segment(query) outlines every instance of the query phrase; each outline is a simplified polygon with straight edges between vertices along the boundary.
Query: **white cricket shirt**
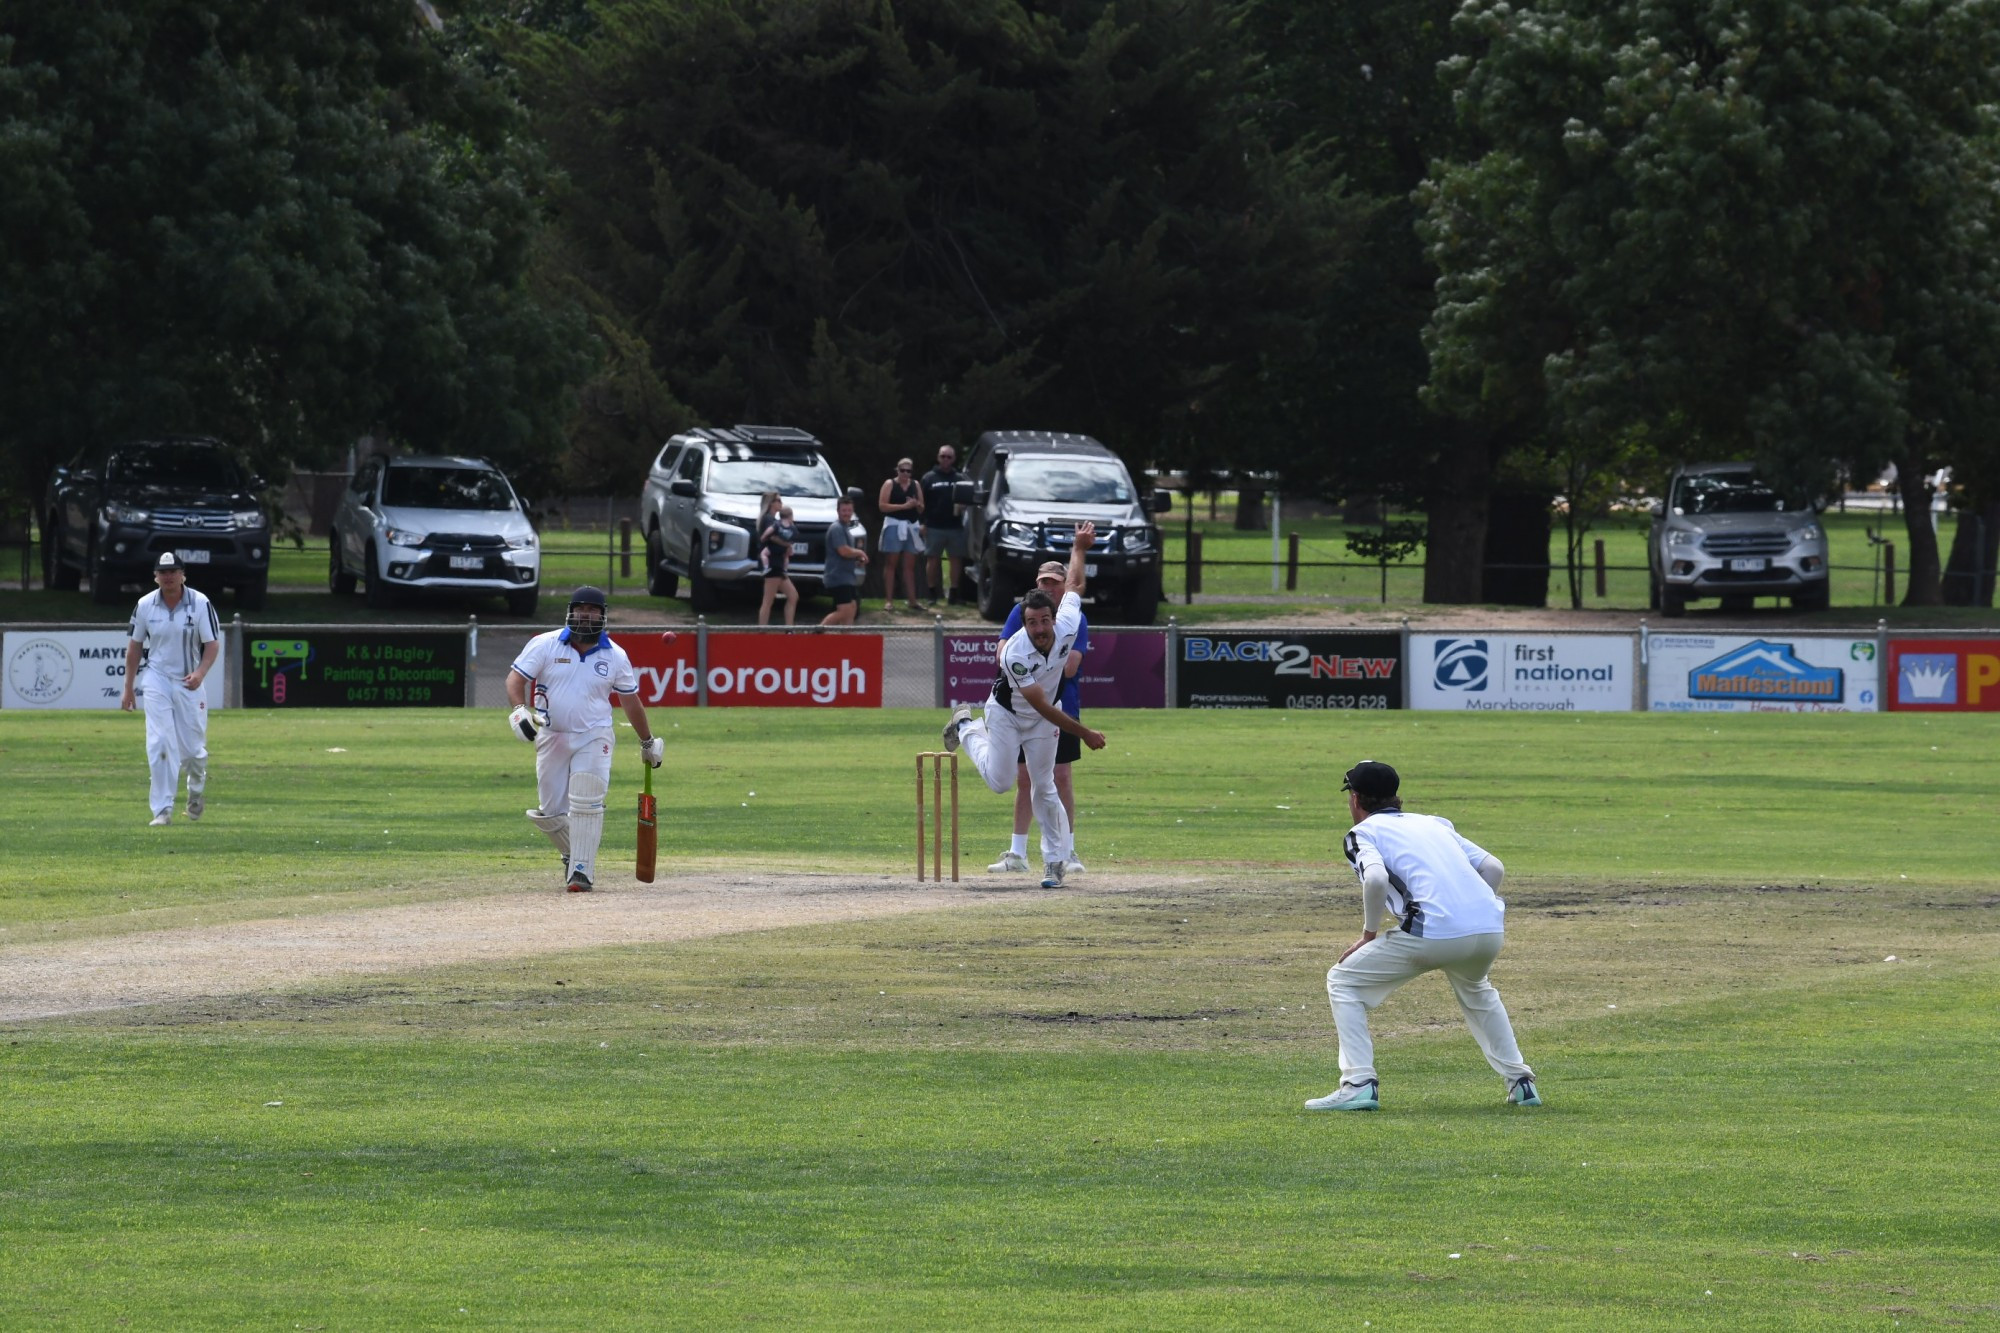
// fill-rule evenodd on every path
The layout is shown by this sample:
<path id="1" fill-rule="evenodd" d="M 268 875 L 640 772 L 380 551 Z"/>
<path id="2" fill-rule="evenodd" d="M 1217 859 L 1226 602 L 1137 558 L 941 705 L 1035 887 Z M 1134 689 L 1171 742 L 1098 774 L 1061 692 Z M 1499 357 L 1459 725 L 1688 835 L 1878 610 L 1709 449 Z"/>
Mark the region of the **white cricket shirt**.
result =
<path id="1" fill-rule="evenodd" d="M 178 607 L 168 608 L 158 588 L 139 599 L 128 629 L 129 637 L 140 644 L 146 655 L 143 669 L 151 669 L 176 681 L 197 669 L 205 645 L 219 639 L 219 619 L 211 601 L 196 589 L 184 585 Z"/>
<path id="2" fill-rule="evenodd" d="M 1386 810 L 1370 815 L 1351 830 L 1356 846 L 1356 875 L 1364 875 L 1372 864 L 1386 869 L 1392 886 L 1387 910 L 1408 934 L 1427 939 L 1446 939 L 1504 931 L 1504 903 L 1477 873 L 1477 868 L 1487 857 L 1487 851 L 1457 834 L 1450 821 L 1440 817 Z"/>
<path id="3" fill-rule="evenodd" d="M 589 650 L 581 652 L 571 642 L 568 628 L 543 633 L 530 640 L 512 664 L 512 669 L 530 680 L 535 705 L 547 709 L 550 729 L 561 732 L 593 731 L 611 726 L 612 719 L 610 699 L 611 694 L 637 694 L 640 684 L 626 652 L 603 633 Z"/>
<path id="4" fill-rule="evenodd" d="M 1080 597 L 1074 591 L 1067 591 L 1060 602 L 1055 619 L 1055 639 L 1050 652 L 1044 655 L 1034 646 L 1025 627 L 1008 638 L 1000 649 L 998 674 L 992 692 L 995 700 L 1020 718 L 1042 721 L 1041 716 L 1018 692 L 1029 685 L 1039 685 L 1051 706 L 1056 703 L 1067 659 L 1078 633 L 1082 618 Z"/>

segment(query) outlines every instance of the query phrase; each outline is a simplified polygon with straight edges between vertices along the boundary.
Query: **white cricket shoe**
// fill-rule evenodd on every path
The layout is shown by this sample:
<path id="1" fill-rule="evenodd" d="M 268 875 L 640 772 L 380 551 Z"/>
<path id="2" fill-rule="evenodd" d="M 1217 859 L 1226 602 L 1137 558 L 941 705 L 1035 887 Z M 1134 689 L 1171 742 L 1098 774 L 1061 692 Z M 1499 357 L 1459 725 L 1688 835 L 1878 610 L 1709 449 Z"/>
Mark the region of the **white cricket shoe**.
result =
<path id="1" fill-rule="evenodd" d="M 1001 873 L 1024 872 L 1028 871 L 1028 863 L 1024 856 L 1009 851 L 998 861 L 989 865 L 987 869 L 989 873 Z"/>
<path id="2" fill-rule="evenodd" d="M 1073 855 L 1064 864 L 1065 877 L 1083 873 L 1086 869 L 1085 865 Z"/>
<path id="3" fill-rule="evenodd" d="M 204 812 L 205 806 L 204 793 L 196 792 L 189 795 L 185 811 L 186 816 L 191 822 L 199 820 Z"/>
<path id="4" fill-rule="evenodd" d="M 959 704 L 953 710 L 942 730 L 942 740 L 946 752 L 956 752 L 960 747 L 959 728 L 971 719 L 971 710 L 968 705 Z"/>
<path id="5" fill-rule="evenodd" d="M 1308 1111 L 1358 1112 L 1374 1111 L 1379 1109 L 1378 1083 L 1372 1079 L 1360 1085 L 1351 1085 L 1343 1083 L 1332 1093 L 1323 1097 L 1308 1100 L 1303 1104 Z"/>
<path id="6" fill-rule="evenodd" d="M 171 823 L 171 812 L 161 812 L 152 818 L 149 825 L 151 827 L 158 827 L 169 826 Z"/>
<path id="7" fill-rule="evenodd" d="M 1064 864 L 1060 861 L 1047 861 L 1045 865 L 1044 877 L 1040 886 L 1047 889 L 1061 888 L 1063 884 Z"/>

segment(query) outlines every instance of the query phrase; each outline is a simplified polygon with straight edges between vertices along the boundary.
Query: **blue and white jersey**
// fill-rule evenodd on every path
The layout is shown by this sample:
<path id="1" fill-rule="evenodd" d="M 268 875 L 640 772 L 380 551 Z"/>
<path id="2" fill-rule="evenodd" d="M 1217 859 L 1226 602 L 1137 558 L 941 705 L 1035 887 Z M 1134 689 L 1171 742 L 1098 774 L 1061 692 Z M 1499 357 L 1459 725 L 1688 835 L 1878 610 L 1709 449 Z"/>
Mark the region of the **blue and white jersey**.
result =
<path id="1" fill-rule="evenodd" d="M 1030 685 L 1039 685 L 1045 697 L 1053 704 L 1059 696 L 1062 674 L 1082 623 L 1081 598 L 1074 592 L 1065 592 L 1055 618 L 1055 638 L 1050 652 L 1046 656 L 1035 647 L 1025 627 L 1008 637 L 1002 644 L 999 654 L 999 667 L 992 693 L 994 701 L 1020 718 L 1036 721 L 1044 720 L 1020 695 L 1019 691 Z"/>
<path id="2" fill-rule="evenodd" d="M 611 726 L 611 694 L 637 694 L 640 682 L 627 654 L 604 633 L 588 651 L 580 651 L 572 642 L 567 628 L 541 634 L 530 640 L 513 663 L 511 669 L 532 681 L 534 702 L 548 711 L 550 729 L 559 732 L 593 731 Z"/>
<path id="3" fill-rule="evenodd" d="M 158 588 L 139 599 L 130 623 L 128 634 L 146 653 L 143 669 L 150 669 L 177 681 L 198 668 L 205 645 L 219 639 L 219 619 L 211 601 L 198 590 L 184 585 L 178 606 L 168 608 Z"/>
<path id="4" fill-rule="evenodd" d="M 1391 809 L 1369 815 L 1348 833 L 1357 876 L 1365 876 L 1370 867 L 1380 865 L 1387 871 L 1391 887 L 1387 909 L 1407 934 L 1425 939 L 1446 939 L 1504 931 L 1504 904 L 1476 871 L 1489 853 L 1457 833 L 1449 819 Z"/>

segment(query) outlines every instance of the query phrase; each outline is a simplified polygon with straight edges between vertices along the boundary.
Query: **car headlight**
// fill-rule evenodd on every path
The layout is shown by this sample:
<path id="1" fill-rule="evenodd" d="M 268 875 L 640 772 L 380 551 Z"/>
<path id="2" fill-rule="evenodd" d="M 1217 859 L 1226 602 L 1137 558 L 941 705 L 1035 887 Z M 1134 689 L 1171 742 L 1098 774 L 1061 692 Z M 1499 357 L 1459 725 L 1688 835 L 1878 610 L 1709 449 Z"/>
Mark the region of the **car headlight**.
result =
<path id="1" fill-rule="evenodd" d="M 1027 550 L 1033 550 L 1035 546 L 1035 529 L 1028 524 L 1006 520 L 996 525 L 995 530 L 996 538 L 1000 545 Z"/>
<path id="2" fill-rule="evenodd" d="M 1155 548 L 1154 531 L 1148 528 L 1128 529 L 1124 534 L 1124 549 L 1133 552 L 1147 552 Z"/>
<path id="3" fill-rule="evenodd" d="M 238 529 L 256 529 L 265 525 L 264 517 L 260 509 L 238 510 L 231 513 L 232 525 Z"/>
<path id="4" fill-rule="evenodd" d="M 1667 533 L 1667 542 L 1669 546 L 1688 546 L 1695 545 L 1699 539 L 1699 533 L 1689 529 L 1669 529 Z"/>
<path id="5" fill-rule="evenodd" d="M 537 538 L 532 532 L 524 536 L 510 536 L 505 539 L 508 549 L 515 550 L 534 549 L 537 545 Z"/>
<path id="6" fill-rule="evenodd" d="M 385 530 L 384 537 L 389 544 L 399 547 L 417 548 L 423 546 L 427 540 L 427 534 L 391 527 Z"/>
<path id="7" fill-rule="evenodd" d="M 104 503 L 101 510 L 102 519 L 107 523 L 146 523 L 150 518 L 150 510 L 116 501 Z"/>
<path id="8" fill-rule="evenodd" d="M 1823 535 L 1821 527 L 1816 523 L 1809 523 L 1794 530 L 1789 534 L 1791 540 L 1795 545 L 1816 542 L 1822 539 Z"/>

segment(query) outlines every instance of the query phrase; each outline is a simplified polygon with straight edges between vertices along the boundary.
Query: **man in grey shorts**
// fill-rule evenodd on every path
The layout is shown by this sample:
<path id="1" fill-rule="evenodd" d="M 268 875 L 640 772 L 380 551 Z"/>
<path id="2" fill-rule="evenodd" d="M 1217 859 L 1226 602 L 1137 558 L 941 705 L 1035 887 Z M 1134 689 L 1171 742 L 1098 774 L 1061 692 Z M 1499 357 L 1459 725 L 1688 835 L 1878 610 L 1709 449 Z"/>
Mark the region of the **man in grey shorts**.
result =
<path id="1" fill-rule="evenodd" d="M 926 536 L 928 600 L 935 604 L 942 587 L 948 603 L 957 604 L 964 573 L 967 545 L 961 510 L 954 497 L 955 487 L 963 475 L 955 468 L 956 451 L 949 445 L 940 448 L 937 455 L 937 466 L 921 478 Z M 950 555 L 951 583 L 940 582 L 945 553 Z"/>
<path id="2" fill-rule="evenodd" d="M 837 501 L 837 519 L 827 530 L 822 585 L 834 604 L 833 609 L 820 623 L 823 627 L 855 623 L 859 607 L 860 579 L 868 561 L 865 529 L 855 520 L 853 499 L 844 495 Z"/>

